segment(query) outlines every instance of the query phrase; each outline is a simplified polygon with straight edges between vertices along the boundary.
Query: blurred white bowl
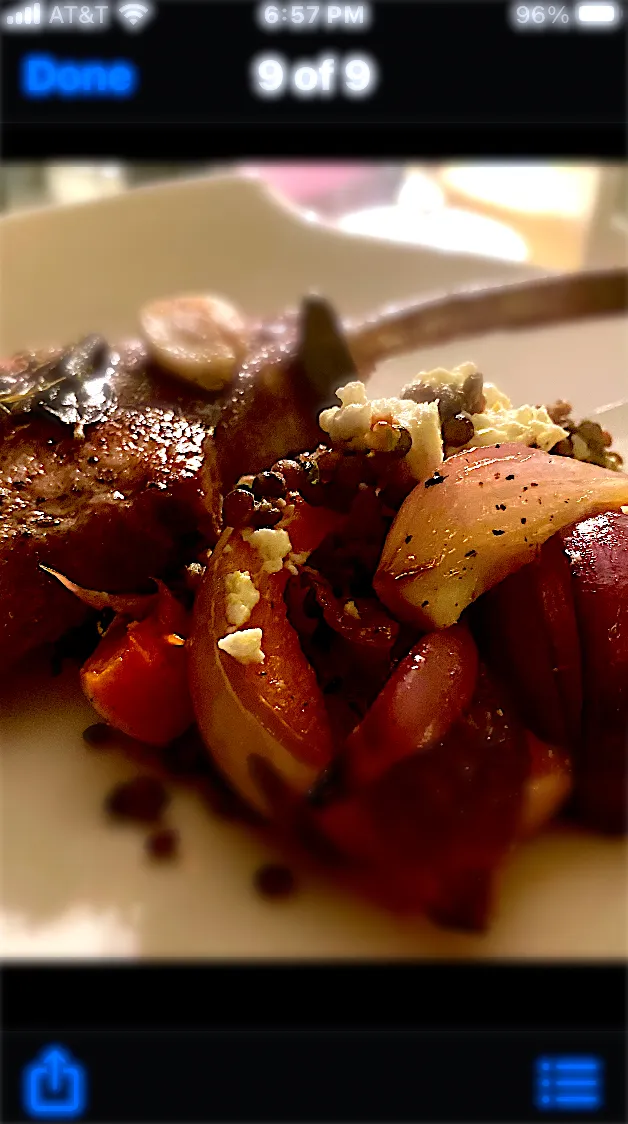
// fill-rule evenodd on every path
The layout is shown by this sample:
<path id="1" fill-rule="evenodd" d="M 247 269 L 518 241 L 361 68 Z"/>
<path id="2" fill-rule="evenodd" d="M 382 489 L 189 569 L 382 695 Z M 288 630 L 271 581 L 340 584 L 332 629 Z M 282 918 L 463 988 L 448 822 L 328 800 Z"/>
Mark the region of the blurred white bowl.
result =
<path id="1" fill-rule="evenodd" d="M 528 249 L 525 241 L 515 230 L 503 223 L 462 209 L 446 207 L 425 214 L 406 205 L 365 209 L 345 216 L 337 223 L 340 229 L 351 233 L 455 253 L 471 254 L 499 260 L 522 262 L 528 259 Z"/>

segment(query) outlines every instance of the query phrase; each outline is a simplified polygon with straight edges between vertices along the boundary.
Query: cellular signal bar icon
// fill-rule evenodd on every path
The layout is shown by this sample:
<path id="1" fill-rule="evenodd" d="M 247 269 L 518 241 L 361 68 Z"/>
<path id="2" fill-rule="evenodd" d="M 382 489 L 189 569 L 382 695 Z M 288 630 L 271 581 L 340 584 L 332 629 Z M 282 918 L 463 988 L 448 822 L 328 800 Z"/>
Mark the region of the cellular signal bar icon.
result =
<path id="1" fill-rule="evenodd" d="M 603 1063 L 600 1058 L 589 1056 L 545 1056 L 538 1059 L 535 1066 L 535 1106 L 542 1111 L 577 1111 L 588 1112 L 598 1110 L 603 1106 Z"/>
<path id="2" fill-rule="evenodd" d="M 41 3 L 35 3 L 35 4 L 9 10 L 3 14 L 2 20 L 3 26 L 8 26 L 35 27 L 41 24 L 42 20 L 41 15 Z"/>

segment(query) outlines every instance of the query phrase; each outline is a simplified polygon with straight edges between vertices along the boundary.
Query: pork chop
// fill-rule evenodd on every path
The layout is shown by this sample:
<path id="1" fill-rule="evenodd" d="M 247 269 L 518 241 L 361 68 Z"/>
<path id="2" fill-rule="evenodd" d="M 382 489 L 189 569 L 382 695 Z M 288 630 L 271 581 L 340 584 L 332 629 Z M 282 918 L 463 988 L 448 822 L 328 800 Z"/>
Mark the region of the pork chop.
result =
<path id="1" fill-rule="evenodd" d="M 65 352 L 22 356 L 0 366 L 1 401 L 11 403 L 0 412 L 0 665 L 2 671 L 36 646 L 55 640 L 85 618 L 85 606 L 40 568 L 40 563 L 59 571 L 81 586 L 113 592 L 142 591 L 153 577 L 167 577 L 214 543 L 219 530 L 222 490 L 230 488 L 239 476 L 318 441 L 317 411 L 332 394 L 338 371 L 319 368 L 316 385 L 307 378 L 293 324 L 264 331 L 258 338 L 256 352 L 224 395 L 205 394 L 151 364 L 143 344 L 131 343 L 113 349 L 96 336 Z M 34 384 L 34 393 L 20 395 L 26 384 Z"/>

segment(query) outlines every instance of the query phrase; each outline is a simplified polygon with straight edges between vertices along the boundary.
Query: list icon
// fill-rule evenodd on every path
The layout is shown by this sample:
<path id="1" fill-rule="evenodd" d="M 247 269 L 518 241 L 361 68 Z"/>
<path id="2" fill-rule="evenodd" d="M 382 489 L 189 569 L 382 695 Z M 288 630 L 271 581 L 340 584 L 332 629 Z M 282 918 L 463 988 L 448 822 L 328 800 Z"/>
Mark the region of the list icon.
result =
<path id="1" fill-rule="evenodd" d="M 534 1098 L 537 1109 L 544 1111 L 577 1111 L 590 1112 L 603 1108 L 603 1061 L 595 1056 L 562 1055 L 540 1057 L 535 1064 Z"/>

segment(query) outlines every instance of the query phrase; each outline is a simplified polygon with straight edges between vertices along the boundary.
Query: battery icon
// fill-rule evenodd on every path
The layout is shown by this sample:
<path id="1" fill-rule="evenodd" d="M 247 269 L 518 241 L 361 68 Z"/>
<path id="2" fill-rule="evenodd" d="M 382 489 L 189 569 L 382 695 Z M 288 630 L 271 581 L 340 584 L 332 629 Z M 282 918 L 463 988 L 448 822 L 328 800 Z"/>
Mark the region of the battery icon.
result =
<path id="1" fill-rule="evenodd" d="M 577 22 L 588 27 L 611 27 L 619 23 L 622 15 L 621 9 L 618 4 L 613 3 L 592 2 L 594 3 L 578 3 L 575 8 L 575 14 Z"/>

